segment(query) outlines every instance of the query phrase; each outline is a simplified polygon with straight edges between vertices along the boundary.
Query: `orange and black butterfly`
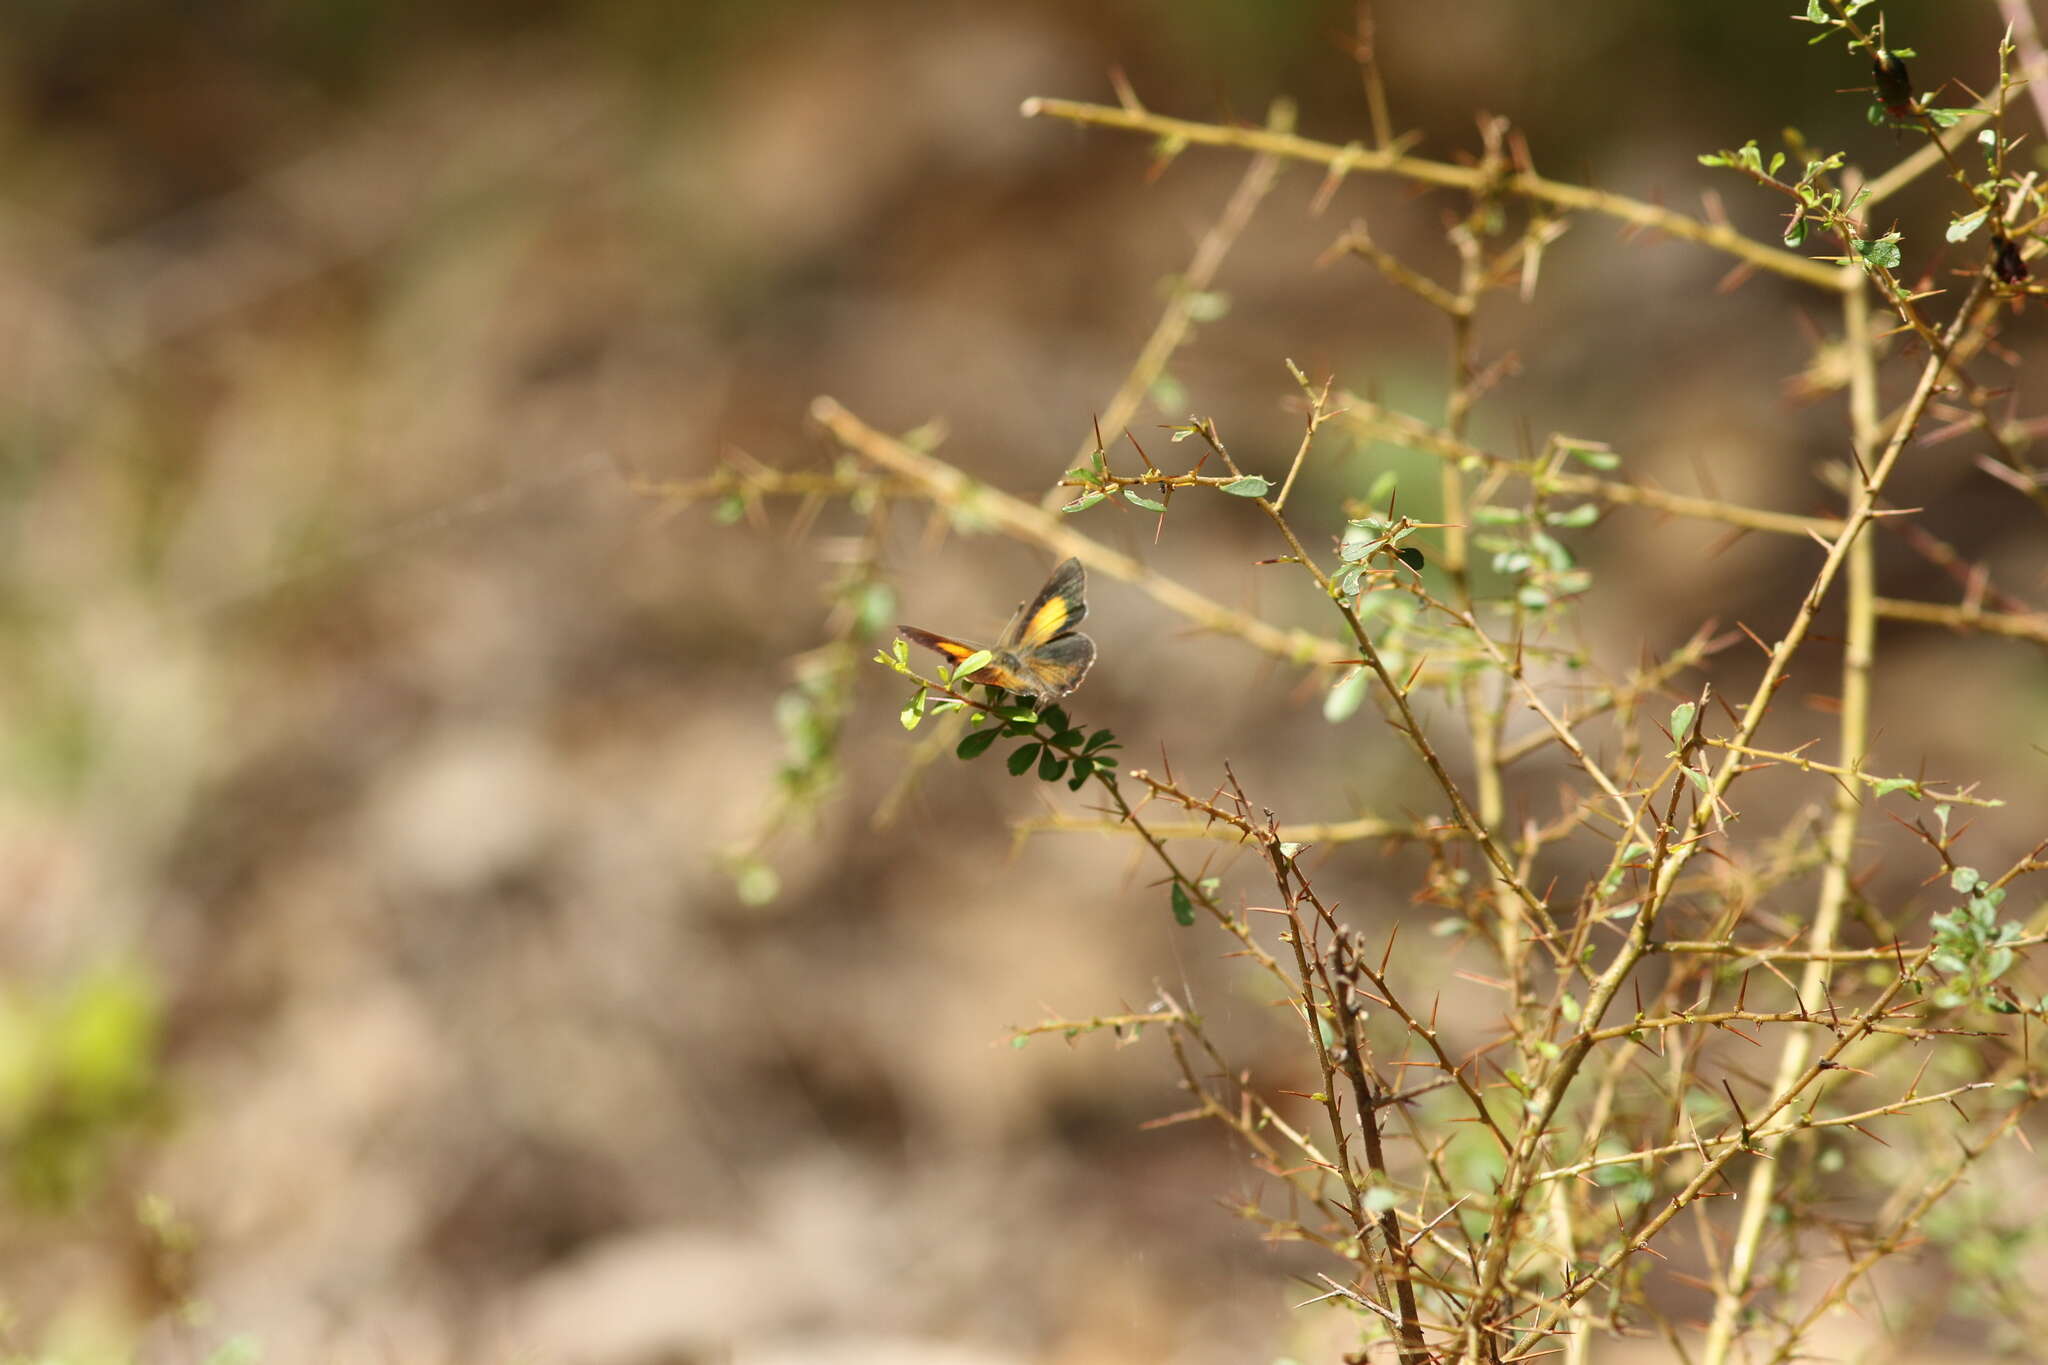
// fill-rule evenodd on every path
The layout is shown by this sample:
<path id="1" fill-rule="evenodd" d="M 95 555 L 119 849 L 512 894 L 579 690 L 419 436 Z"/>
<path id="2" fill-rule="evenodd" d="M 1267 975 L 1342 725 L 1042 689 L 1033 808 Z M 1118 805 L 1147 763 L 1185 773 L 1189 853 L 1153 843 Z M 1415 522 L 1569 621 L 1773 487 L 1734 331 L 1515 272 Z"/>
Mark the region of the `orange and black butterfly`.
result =
<path id="1" fill-rule="evenodd" d="M 996 645 L 987 647 L 992 656 L 990 662 L 962 681 L 991 685 L 1033 699 L 1040 708 L 1067 695 L 1079 686 L 1096 657 L 1093 639 L 1072 629 L 1085 617 L 1085 571 L 1078 559 L 1069 558 L 1057 567 L 1039 593 L 1015 615 Z M 984 648 L 909 626 L 898 625 L 898 632 L 909 641 L 938 652 L 956 665 Z"/>

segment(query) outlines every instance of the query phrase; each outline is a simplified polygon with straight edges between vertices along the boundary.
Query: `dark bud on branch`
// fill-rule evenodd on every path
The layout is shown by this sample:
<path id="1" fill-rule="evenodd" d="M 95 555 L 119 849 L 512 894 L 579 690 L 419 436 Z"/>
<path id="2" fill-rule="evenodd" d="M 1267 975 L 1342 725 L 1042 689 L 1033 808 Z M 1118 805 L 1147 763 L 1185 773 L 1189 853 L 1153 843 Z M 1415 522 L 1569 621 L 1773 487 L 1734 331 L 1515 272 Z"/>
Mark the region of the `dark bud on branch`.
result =
<path id="1" fill-rule="evenodd" d="M 1910 79 L 1904 62 L 1886 49 L 1877 49 L 1873 64 L 1873 76 L 1876 95 L 1889 116 L 1901 119 L 1909 118 L 1915 112 Z"/>
<path id="2" fill-rule="evenodd" d="M 2016 244 L 2003 233 L 1994 232 L 1991 236 L 1992 256 L 1992 268 L 1995 275 L 2001 282 L 2010 285 L 2022 284 L 2030 278 L 2030 271 Z"/>

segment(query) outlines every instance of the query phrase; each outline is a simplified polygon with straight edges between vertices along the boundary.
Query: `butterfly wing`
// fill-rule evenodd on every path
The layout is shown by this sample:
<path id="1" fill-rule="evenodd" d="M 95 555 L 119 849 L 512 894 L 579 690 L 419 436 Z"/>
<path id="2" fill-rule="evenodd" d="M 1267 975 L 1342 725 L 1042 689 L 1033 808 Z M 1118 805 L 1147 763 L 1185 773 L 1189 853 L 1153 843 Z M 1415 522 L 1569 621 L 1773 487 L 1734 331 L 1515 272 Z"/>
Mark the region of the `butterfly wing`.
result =
<path id="1" fill-rule="evenodd" d="M 1072 630 L 1086 616 L 1085 591 L 1085 572 L 1078 558 L 1069 558 L 1057 567 L 1042 589 L 1005 632 L 1002 646 L 1027 654 Z M 1092 662 L 1092 645 L 1089 654 Z"/>
<path id="2" fill-rule="evenodd" d="M 897 630 L 907 640 L 934 651 L 956 665 L 976 653 L 982 652 L 983 647 L 945 637 L 912 626 L 898 625 Z M 961 681 L 992 685 L 1007 691 L 1022 693 L 1034 690 L 1033 681 L 1006 665 L 1006 659 L 1014 656 L 1000 656 Z"/>
<path id="3" fill-rule="evenodd" d="M 1035 697 L 1041 705 L 1062 698 L 1078 687 L 1096 657 L 1094 641 L 1073 629 L 1085 615 L 1085 572 L 1079 560 L 1071 557 L 1058 566 L 1039 593 L 1017 613 L 993 651 L 994 658 L 964 681 L 990 685 L 1024 696 Z M 900 624 L 897 631 L 907 640 L 940 654 L 956 666 L 983 647 Z"/>
<path id="4" fill-rule="evenodd" d="M 1055 701 L 1074 691 L 1082 682 L 1096 657 L 1096 648 L 1090 636 L 1076 632 L 1062 636 L 1018 656 L 1018 663 L 1028 679 L 1022 687 L 1011 689 L 1035 694 L 1043 704 Z"/>
<path id="5" fill-rule="evenodd" d="M 940 654 L 950 662 L 956 664 L 976 653 L 981 651 L 982 647 L 941 636 L 915 627 L 898 624 L 897 632 L 909 641 Z"/>

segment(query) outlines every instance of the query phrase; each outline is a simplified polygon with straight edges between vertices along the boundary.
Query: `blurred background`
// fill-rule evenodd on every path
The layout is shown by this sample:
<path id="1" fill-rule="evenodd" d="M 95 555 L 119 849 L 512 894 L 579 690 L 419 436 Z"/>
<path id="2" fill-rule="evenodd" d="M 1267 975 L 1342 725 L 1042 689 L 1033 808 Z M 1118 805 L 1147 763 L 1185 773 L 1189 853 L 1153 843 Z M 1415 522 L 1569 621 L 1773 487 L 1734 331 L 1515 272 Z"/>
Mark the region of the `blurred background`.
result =
<path id="1" fill-rule="evenodd" d="M 1286 1025 L 1205 933 L 1178 931 L 1150 874 L 1118 840 L 1011 830 L 1077 798 L 946 759 L 907 786 L 900 681 L 862 666 L 833 802 L 764 845 L 780 894 L 746 904 L 724 855 L 759 838 L 776 799 L 778 698 L 831 626 L 826 590 L 863 522 L 836 509 L 793 536 L 785 508 L 734 526 L 633 490 L 630 478 L 692 479 L 732 454 L 808 469 L 832 456 L 804 413 L 821 392 L 888 431 L 946 421 L 945 457 L 1031 501 L 1072 461 L 1244 168 L 1239 155 L 1192 151 L 1155 173 L 1145 140 L 1018 116 L 1026 95 L 1110 101 L 1114 69 L 1161 113 L 1256 122 L 1285 94 L 1314 138 L 1368 137 L 1349 3 L 773 3 L 34 0 L 11 8 L 0 64 L 0 736 L 1 1345 L 25 1358 L 74 1361 L 1093 1362 L 1334 1359 L 1343 1323 L 1300 1304 L 1323 1261 L 1261 1239 L 1228 1208 L 1265 1182 L 1210 1129 L 1139 1126 L 1186 1105 L 1163 1047 L 1006 1042 L 1007 1027 L 1189 995 L 1267 1086 L 1306 1088 Z M 1433 158 L 1473 152 L 1480 110 L 1513 119 L 1542 171 L 1775 234 L 1775 204 L 1694 158 L 1789 126 L 1878 170 L 1913 144 L 1863 120 L 1869 72 L 1768 5 L 1546 7 L 1391 0 L 1374 8 L 1395 121 Z M 1474 432 L 1509 453 L 1558 429 L 1614 444 L 1631 475 L 1792 511 L 1833 510 L 1815 467 L 1845 453 L 1841 396 L 1788 385 L 1837 321 L 1827 301 L 1694 248 L 1581 219 L 1555 248 L 1531 304 L 1496 296 L 1480 319 L 1483 358 L 1518 357 Z M 1299 430 L 1284 360 L 1431 417 L 1447 374 L 1441 322 L 1355 261 L 1316 262 L 1351 220 L 1447 280 L 1449 198 L 1356 177 L 1318 214 L 1316 173 L 1289 167 L 1215 282 L 1226 307 L 1177 358 L 1137 433 L 1192 410 L 1214 417 L 1248 467 L 1279 472 Z M 1364 714 L 1333 731 L 1317 684 L 1098 580 L 1090 623 L 1103 657 L 1074 711 L 1206 788 L 1226 761 L 1287 820 L 1432 811 L 1421 775 Z M 1818 559 L 1812 546 L 1617 515 L 1573 543 L 1596 573 L 1583 648 L 1619 671 L 1718 618 L 1772 633 Z M 2038 649 L 1887 628 L 1876 768 L 2040 791 L 2048 680 Z M 1083 529 L 1272 620 L 1321 624 L 1251 509 L 1215 499 L 1154 519 L 1105 505 Z M 880 541 L 896 618 L 971 637 L 994 630 L 1051 565 L 1025 546 L 954 532 L 909 509 Z M 2013 594 L 2042 594 L 2043 537 L 1958 440 L 1915 456 L 1897 491 Z M 1918 83 L 1994 84 L 1994 5 L 1889 4 Z M 1434 954 L 1411 863 L 1356 844 L 1326 854 L 1318 884 L 1363 922 Z M 1323 536 L 1391 455 L 1334 437 L 1308 479 Z M 1795 675 L 1777 741 L 1831 734 L 1835 643 L 1819 640 Z M 1445 1017 L 1467 1046 L 1495 1031 L 1494 1000 L 1441 963 Z M 2000 867 L 2039 833 L 2025 800 L 1981 820 L 1982 865 Z M 1956 585 L 1888 541 L 1882 592 L 1952 602 Z M 1874 886 L 1911 892 L 1928 870 L 1872 821 Z M 1895 205 L 1909 244 L 1938 241 L 1947 202 L 1908 194 Z M 1755 818 L 1794 818 L 1812 788 L 1761 780 Z M 1552 809 L 1559 770 L 1529 766 L 1530 808 Z"/>

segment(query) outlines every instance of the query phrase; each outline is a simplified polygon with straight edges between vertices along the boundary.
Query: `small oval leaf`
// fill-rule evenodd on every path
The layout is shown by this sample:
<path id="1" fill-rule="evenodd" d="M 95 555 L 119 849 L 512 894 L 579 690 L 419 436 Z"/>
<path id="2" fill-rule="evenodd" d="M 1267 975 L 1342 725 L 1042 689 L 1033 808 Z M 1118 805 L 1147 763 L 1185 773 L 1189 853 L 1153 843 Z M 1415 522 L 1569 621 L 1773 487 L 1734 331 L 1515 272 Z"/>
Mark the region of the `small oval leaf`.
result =
<path id="1" fill-rule="evenodd" d="M 963 760 L 971 760 L 986 752 L 1001 735 L 1001 730 L 992 727 L 968 733 L 956 746 L 956 756 Z"/>
<path id="2" fill-rule="evenodd" d="M 1675 707 L 1669 716 L 1669 731 L 1674 743 L 1684 743 L 1697 709 L 1694 703 L 1687 702 Z"/>

